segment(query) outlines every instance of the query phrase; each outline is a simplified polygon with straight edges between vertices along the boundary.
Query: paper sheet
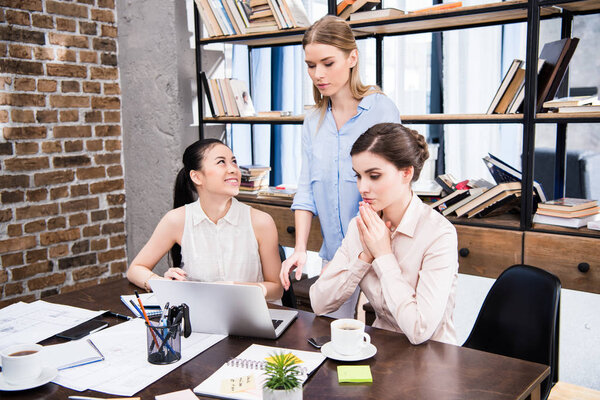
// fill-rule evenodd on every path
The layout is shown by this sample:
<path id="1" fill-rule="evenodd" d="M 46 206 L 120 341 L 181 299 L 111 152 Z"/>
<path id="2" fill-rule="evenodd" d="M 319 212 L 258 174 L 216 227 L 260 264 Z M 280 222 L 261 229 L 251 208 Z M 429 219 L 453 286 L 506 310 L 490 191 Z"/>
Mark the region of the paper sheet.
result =
<path id="1" fill-rule="evenodd" d="M 0 310 L 0 349 L 16 344 L 23 343 L 35 343 L 48 338 L 56 334 L 102 314 L 104 311 L 92 311 L 81 308 L 56 304 L 40 300 L 30 303 L 19 302 L 8 306 Z"/>
<path id="2" fill-rule="evenodd" d="M 131 396 L 223 339 L 226 335 L 203 334 L 194 332 L 190 337 L 181 339 L 182 359 L 175 363 L 167 365 L 152 365 L 147 360 L 146 328 L 143 319 L 134 319 L 89 335 L 89 337 L 105 357 L 105 361 L 95 363 L 60 371 L 58 376 L 53 382 L 80 392 L 89 389 L 120 396 Z"/>

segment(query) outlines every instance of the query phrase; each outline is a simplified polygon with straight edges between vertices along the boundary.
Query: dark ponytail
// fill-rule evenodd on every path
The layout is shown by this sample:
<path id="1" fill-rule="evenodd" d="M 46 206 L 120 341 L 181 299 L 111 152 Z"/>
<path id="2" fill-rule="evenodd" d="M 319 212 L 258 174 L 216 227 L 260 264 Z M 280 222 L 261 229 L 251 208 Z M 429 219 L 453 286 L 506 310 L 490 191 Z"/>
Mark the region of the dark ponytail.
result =
<path id="1" fill-rule="evenodd" d="M 370 128 L 357 139 L 353 145 L 350 154 L 351 156 L 357 154 L 367 151 L 380 156 L 393 164 L 399 169 L 404 169 L 412 166 L 414 170 L 412 181 L 418 180 L 421 171 L 425 162 L 429 156 L 428 147 L 424 137 L 417 132 L 397 123 L 381 123 L 375 125 Z"/>
<path id="2" fill-rule="evenodd" d="M 202 163 L 205 153 L 213 147 L 219 144 L 224 145 L 219 139 L 203 139 L 195 142 L 186 148 L 183 155 L 183 166 L 178 173 L 175 182 L 173 198 L 173 208 L 177 208 L 196 201 L 198 195 L 195 186 L 190 177 L 190 172 L 194 170 L 200 170 L 202 167 Z M 173 267 L 181 267 L 181 249 L 180 245 L 176 244 L 171 248 L 171 255 L 173 263 Z"/>

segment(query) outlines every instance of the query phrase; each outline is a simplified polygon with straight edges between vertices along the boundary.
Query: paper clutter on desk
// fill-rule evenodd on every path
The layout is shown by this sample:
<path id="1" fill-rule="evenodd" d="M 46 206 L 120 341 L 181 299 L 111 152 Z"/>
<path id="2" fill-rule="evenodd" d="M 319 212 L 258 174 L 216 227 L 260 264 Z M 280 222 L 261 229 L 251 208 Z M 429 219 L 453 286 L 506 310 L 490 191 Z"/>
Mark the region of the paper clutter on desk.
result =
<path id="1" fill-rule="evenodd" d="M 198 400 L 198 397 L 193 393 L 191 389 L 186 389 L 177 391 L 155 396 L 155 400 Z"/>
<path id="2" fill-rule="evenodd" d="M 369 365 L 341 365 L 337 367 L 338 377 L 338 383 L 372 383 L 372 377 L 370 367 Z"/>

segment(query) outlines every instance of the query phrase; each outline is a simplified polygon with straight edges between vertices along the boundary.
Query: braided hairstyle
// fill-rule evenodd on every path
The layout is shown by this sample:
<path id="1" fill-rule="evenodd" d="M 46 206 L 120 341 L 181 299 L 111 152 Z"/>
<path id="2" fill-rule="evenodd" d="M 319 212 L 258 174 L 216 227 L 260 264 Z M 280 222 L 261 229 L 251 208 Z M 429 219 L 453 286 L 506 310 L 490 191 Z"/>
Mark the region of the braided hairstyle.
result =
<path id="1" fill-rule="evenodd" d="M 177 175 L 175 183 L 173 199 L 173 208 L 177 208 L 196 201 L 198 195 L 195 186 L 190 177 L 190 172 L 194 170 L 200 170 L 202 167 L 202 162 L 207 151 L 218 145 L 224 145 L 224 143 L 217 139 L 203 139 L 195 142 L 187 147 L 184 152 L 182 161 L 184 166 L 180 170 Z M 171 255 L 173 262 L 173 267 L 181 267 L 181 248 L 179 244 L 175 244 L 171 249 Z"/>
<path id="2" fill-rule="evenodd" d="M 367 151 L 373 153 L 382 157 L 393 164 L 400 170 L 412 166 L 414 169 L 412 181 L 418 180 L 421 171 L 425 162 L 429 156 L 428 147 L 425 138 L 416 131 L 396 123 L 381 123 L 373 126 L 361 135 L 354 143 L 350 152 L 351 156 Z"/>

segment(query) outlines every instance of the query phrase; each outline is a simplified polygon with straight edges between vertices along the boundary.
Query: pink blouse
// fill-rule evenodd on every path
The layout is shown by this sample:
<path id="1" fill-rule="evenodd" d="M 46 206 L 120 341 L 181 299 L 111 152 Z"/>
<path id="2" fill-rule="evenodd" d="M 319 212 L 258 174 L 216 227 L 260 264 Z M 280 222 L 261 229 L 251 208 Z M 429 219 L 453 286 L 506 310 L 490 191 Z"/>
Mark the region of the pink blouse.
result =
<path id="1" fill-rule="evenodd" d="M 419 344 L 430 339 L 456 345 L 456 335 L 453 318 L 458 270 L 456 230 L 449 221 L 427 205 L 414 194 L 400 224 L 392 234 L 392 253 L 378 257 L 370 265 L 357 258 L 363 250 L 355 218 L 350 223 L 348 232 L 330 264 L 310 289 L 311 305 L 316 314 L 320 315 L 336 311 L 359 285 L 374 309 L 377 317 L 372 326 L 404 333 L 412 344 Z"/>

